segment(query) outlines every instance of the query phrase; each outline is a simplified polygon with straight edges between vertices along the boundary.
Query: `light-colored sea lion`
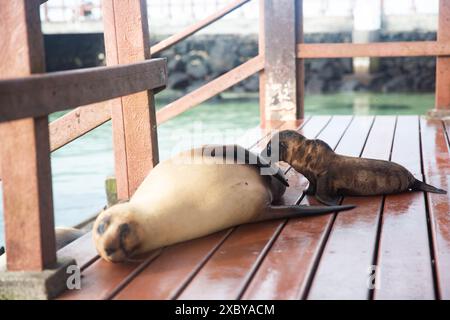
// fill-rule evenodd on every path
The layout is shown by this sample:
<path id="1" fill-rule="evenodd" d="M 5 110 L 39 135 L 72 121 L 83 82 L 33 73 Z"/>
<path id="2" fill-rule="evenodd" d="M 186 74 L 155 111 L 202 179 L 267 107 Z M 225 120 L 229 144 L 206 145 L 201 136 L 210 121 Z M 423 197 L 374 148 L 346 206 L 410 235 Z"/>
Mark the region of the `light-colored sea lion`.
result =
<path id="1" fill-rule="evenodd" d="M 267 159 L 272 158 L 289 163 L 294 169 L 305 176 L 309 182 L 309 186 L 305 194 L 313 195 L 322 203 L 329 205 L 336 205 L 342 196 L 364 196 L 390 194 L 408 191 L 422 191 L 445 194 L 446 191 L 427 184 L 417 179 L 404 167 L 394 162 L 372 159 L 345 156 L 336 154 L 328 144 L 318 139 L 313 140 L 307 139 L 297 131 L 285 130 L 274 135 L 261 154 Z M 274 150 L 277 145 L 277 154 Z"/>
<path id="2" fill-rule="evenodd" d="M 286 189 L 286 180 L 281 170 L 275 168 L 276 175 L 261 175 L 260 170 L 271 167 L 265 160 L 243 148 L 234 146 L 208 146 L 183 152 L 172 158 L 159 163 L 148 175 L 128 202 L 115 205 L 102 212 L 96 219 L 93 229 L 93 238 L 98 252 L 104 259 L 114 262 L 124 261 L 136 255 L 173 244 L 207 235 L 237 225 L 270 219 L 307 216 L 351 209 L 355 206 L 318 207 L 298 206 L 278 206 L 273 204 L 282 197 Z M 231 154 L 225 150 L 233 150 Z"/>

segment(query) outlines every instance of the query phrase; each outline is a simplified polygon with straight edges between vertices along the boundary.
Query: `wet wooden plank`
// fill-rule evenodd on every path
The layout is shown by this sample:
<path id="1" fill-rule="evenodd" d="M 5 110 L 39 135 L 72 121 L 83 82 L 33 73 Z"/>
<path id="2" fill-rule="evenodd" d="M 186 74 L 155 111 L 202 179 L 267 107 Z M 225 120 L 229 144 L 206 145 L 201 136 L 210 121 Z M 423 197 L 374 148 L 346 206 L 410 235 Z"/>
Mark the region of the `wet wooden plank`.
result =
<path id="1" fill-rule="evenodd" d="M 3 188 L 5 227 L 5 242 L 8 253 L 7 260 L 7 268 L 11 271 L 38 271 L 54 265 L 56 261 L 56 251 L 54 227 L 51 171 L 48 123 L 47 117 L 37 117 L 18 120 L 0 124 L 0 149 L 3 184 Z M 36 0 L 0 1 L 0 37 L 3 46 L 0 52 L 0 78 L 8 78 L 28 75 L 45 71 L 45 60 L 42 34 L 40 28 L 39 7 L 40 3 Z M 4 94 L 0 91 L 0 120 L 4 119 L 3 115 L 10 113 L 16 113 L 16 106 L 3 102 Z M 34 107 L 31 102 L 27 107 Z M 21 95 L 25 93 L 15 92 Z"/>
<path id="2" fill-rule="evenodd" d="M 102 259 L 99 259 L 94 262 L 82 272 L 81 285 L 81 290 L 66 290 L 63 294 L 58 297 L 58 300 L 103 300 L 108 299 L 127 282 L 141 271 L 147 265 L 156 258 L 157 253 L 151 253 L 147 254 L 143 261 L 113 264 Z"/>
<path id="3" fill-rule="evenodd" d="M 378 226 L 383 205 L 383 197 L 378 195 L 373 197 L 348 197 L 344 199 L 343 204 L 354 204 L 359 206 L 352 211 L 341 214 L 337 214 L 322 254 L 308 294 L 308 299 L 369 299 L 369 282 L 370 268 L 372 267 L 376 246 Z M 363 150 L 362 157 L 377 159 L 389 160 L 395 127 L 396 118 L 389 116 L 377 116 Z"/>
<path id="4" fill-rule="evenodd" d="M 432 235 L 437 282 L 438 294 L 441 299 L 450 299 L 450 196 L 449 192 L 445 195 L 427 193 L 428 206 Z M 450 190 L 450 154 L 449 147 L 443 124 L 441 120 L 427 120 L 421 117 L 420 124 L 423 168 L 426 182 L 433 185 L 448 191 Z"/>
<path id="5" fill-rule="evenodd" d="M 92 233 L 93 232 L 89 232 L 80 238 L 72 242 L 58 251 L 57 253 L 58 257 L 69 257 L 74 258 L 81 270 L 85 269 L 86 267 L 99 258 L 96 250 L 93 244 Z"/>
<path id="6" fill-rule="evenodd" d="M 114 299 L 122 300 L 137 299 L 171 299 L 175 298 L 183 287 L 182 285 L 195 275 L 195 270 L 199 269 L 231 232 L 231 228 L 230 230 L 219 232 L 207 237 L 185 242 L 166 248 L 158 259 L 153 262 L 128 284 L 126 285 Z"/>
<path id="7" fill-rule="evenodd" d="M 333 217 L 331 215 L 299 219 L 290 219 L 274 243 L 251 282 L 243 296 L 244 299 L 297 299 L 303 297 L 310 276 L 320 252 L 320 248 Z M 341 139 L 342 132 L 334 128 L 330 131 L 328 126 L 318 137 L 328 142 L 330 146 L 343 153 L 351 155 L 360 153 L 373 121 L 373 117 L 356 117 L 348 127 Z M 308 185 L 307 180 L 299 174 L 303 190 Z M 303 198 L 301 204 L 308 204 L 307 199 Z"/>
<path id="8" fill-rule="evenodd" d="M 144 91 L 116 99 L 111 101 L 111 114 L 112 118 L 115 164 L 115 175 L 117 183 L 117 194 L 119 200 L 130 198 L 151 169 L 158 163 L 159 157 L 155 108 L 153 91 Z M 106 61 L 108 66 L 133 63 L 150 59 L 150 37 L 149 33 L 146 0 L 129 1 L 109 0 L 103 0 L 102 6 L 105 34 Z M 153 74 L 162 78 L 166 78 L 163 70 Z"/>
<path id="9" fill-rule="evenodd" d="M 214 254 L 181 294 L 178 299 L 236 299 L 239 295 L 251 273 L 253 265 L 258 262 L 261 253 L 265 251 L 270 244 L 268 241 L 280 223 L 276 221 L 254 224 L 238 227 Z M 205 290 L 205 288 L 215 288 L 212 290 Z"/>
<path id="10" fill-rule="evenodd" d="M 234 299 L 239 298 L 270 247 L 274 239 L 274 235 L 278 234 L 284 224 L 284 220 L 249 225 L 239 226 L 233 234 L 231 234 L 189 284 L 179 297 L 181 299 Z M 332 125 L 333 121 L 329 122 L 327 117 L 314 117 L 301 128 L 307 136 L 310 131 L 313 135 L 317 135 L 327 124 Z M 302 193 L 302 188 L 286 193 L 282 202 L 284 204 L 295 204 Z M 335 129 L 341 126 L 344 131 L 346 122 L 343 118 L 341 122 L 338 118 Z M 294 189 L 296 184 L 294 182 L 288 189 Z M 207 291 L 203 288 L 214 288 L 214 291 Z M 290 176 L 290 184 L 292 179 Z"/>
<path id="11" fill-rule="evenodd" d="M 427 222 L 427 214 L 424 193 L 420 192 L 412 192 L 396 195 L 389 195 L 385 199 L 381 228 L 377 265 L 379 269 L 378 280 L 379 289 L 375 289 L 374 298 L 383 300 L 390 299 L 435 299 L 433 274 Z M 414 174 L 417 178 L 422 180 L 419 122 L 419 116 L 403 116 L 398 118 L 394 140 L 391 160 L 404 166 Z"/>

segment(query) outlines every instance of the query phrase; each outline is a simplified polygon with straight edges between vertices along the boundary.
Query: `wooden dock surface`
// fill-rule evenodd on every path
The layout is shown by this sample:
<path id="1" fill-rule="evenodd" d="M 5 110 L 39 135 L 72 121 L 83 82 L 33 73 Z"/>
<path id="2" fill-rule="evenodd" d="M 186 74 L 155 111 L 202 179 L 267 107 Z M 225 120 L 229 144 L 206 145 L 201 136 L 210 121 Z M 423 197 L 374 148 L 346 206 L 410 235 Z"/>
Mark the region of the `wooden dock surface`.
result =
<path id="1" fill-rule="evenodd" d="M 151 254 L 140 262 L 124 264 L 111 264 L 99 258 L 94 248 L 90 233 L 59 251 L 57 255 L 68 255 L 75 258 L 82 269 L 81 290 L 67 290 L 59 299 L 450 299 L 450 195 L 427 194 L 416 192 L 397 195 L 343 199 L 343 203 L 359 205 L 356 209 L 347 212 L 316 217 L 273 221 L 236 227 L 198 239 L 164 248 L 159 255 Z M 430 120 L 417 116 L 315 116 L 306 118 L 298 129 L 309 138 L 317 137 L 325 141 L 339 153 L 395 161 L 407 167 L 416 177 L 443 189 L 450 190 L 450 156 L 449 149 L 450 121 Z M 290 185 L 282 201 L 287 204 L 317 204 L 314 198 L 302 194 L 307 185 L 306 179 L 289 167 L 285 167 Z M 263 147 L 267 137 L 261 134 L 253 147 L 253 151 Z M 373 272 L 377 281 L 374 290 L 370 289 Z M 289 124 L 281 124 L 280 128 L 288 128 Z"/>

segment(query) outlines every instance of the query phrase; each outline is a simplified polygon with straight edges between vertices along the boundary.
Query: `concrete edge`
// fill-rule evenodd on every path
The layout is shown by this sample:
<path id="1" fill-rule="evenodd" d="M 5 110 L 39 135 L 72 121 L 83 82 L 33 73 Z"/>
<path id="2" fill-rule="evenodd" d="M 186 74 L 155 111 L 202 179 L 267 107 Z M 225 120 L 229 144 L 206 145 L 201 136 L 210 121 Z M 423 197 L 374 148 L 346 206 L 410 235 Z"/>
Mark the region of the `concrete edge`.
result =
<path id="1" fill-rule="evenodd" d="M 48 300 L 56 297 L 68 288 L 67 281 L 71 274 L 68 270 L 69 266 L 77 266 L 76 262 L 73 258 L 59 257 L 56 266 L 53 268 L 44 270 L 40 272 L 14 271 L 6 271 L 6 266 L 4 265 L 0 266 L 0 300 Z"/>

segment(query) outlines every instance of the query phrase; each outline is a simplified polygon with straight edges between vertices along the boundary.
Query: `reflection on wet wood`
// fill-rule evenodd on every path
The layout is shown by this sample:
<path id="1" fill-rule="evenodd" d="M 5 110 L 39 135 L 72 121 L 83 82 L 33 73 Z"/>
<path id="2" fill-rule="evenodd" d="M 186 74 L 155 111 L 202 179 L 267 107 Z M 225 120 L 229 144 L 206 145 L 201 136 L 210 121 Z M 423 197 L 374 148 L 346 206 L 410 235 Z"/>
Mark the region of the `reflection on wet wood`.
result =
<path id="1" fill-rule="evenodd" d="M 121 265 L 107 263 L 98 259 L 89 234 L 62 250 L 58 254 L 78 256 L 83 265 L 82 290 L 65 293 L 60 299 L 73 299 L 87 298 L 96 299 L 280 299 L 325 299 L 348 298 L 363 299 L 450 298 L 450 195 L 426 194 L 416 192 L 382 197 L 355 197 L 343 199 L 344 203 L 356 203 L 359 208 L 344 213 L 301 219 L 292 219 L 241 226 L 166 248 L 158 255 L 150 254 L 138 263 Z M 417 116 L 386 117 L 382 116 L 313 116 L 301 121 L 297 129 L 310 138 L 317 137 L 329 143 L 338 153 L 393 160 L 405 166 L 419 178 L 447 190 L 450 184 L 450 163 L 446 127 L 441 120 L 426 120 Z M 302 192 L 308 185 L 307 180 L 288 166 L 284 166 L 290 185 L 282 201 L 286 204 L 318 204 L 313 197 L 305 197 Z M 274 129 L 293 129 L 292 123 L 282 122 L 270 129 L 255 131 L 255 144 L 246 146 L 256 151 L 262 150 Z M 377 272 L 377 286 L 374 291 L 369 288 L 371 268 Z M 426 223 L 429 215 L 430 226 Z"/>

